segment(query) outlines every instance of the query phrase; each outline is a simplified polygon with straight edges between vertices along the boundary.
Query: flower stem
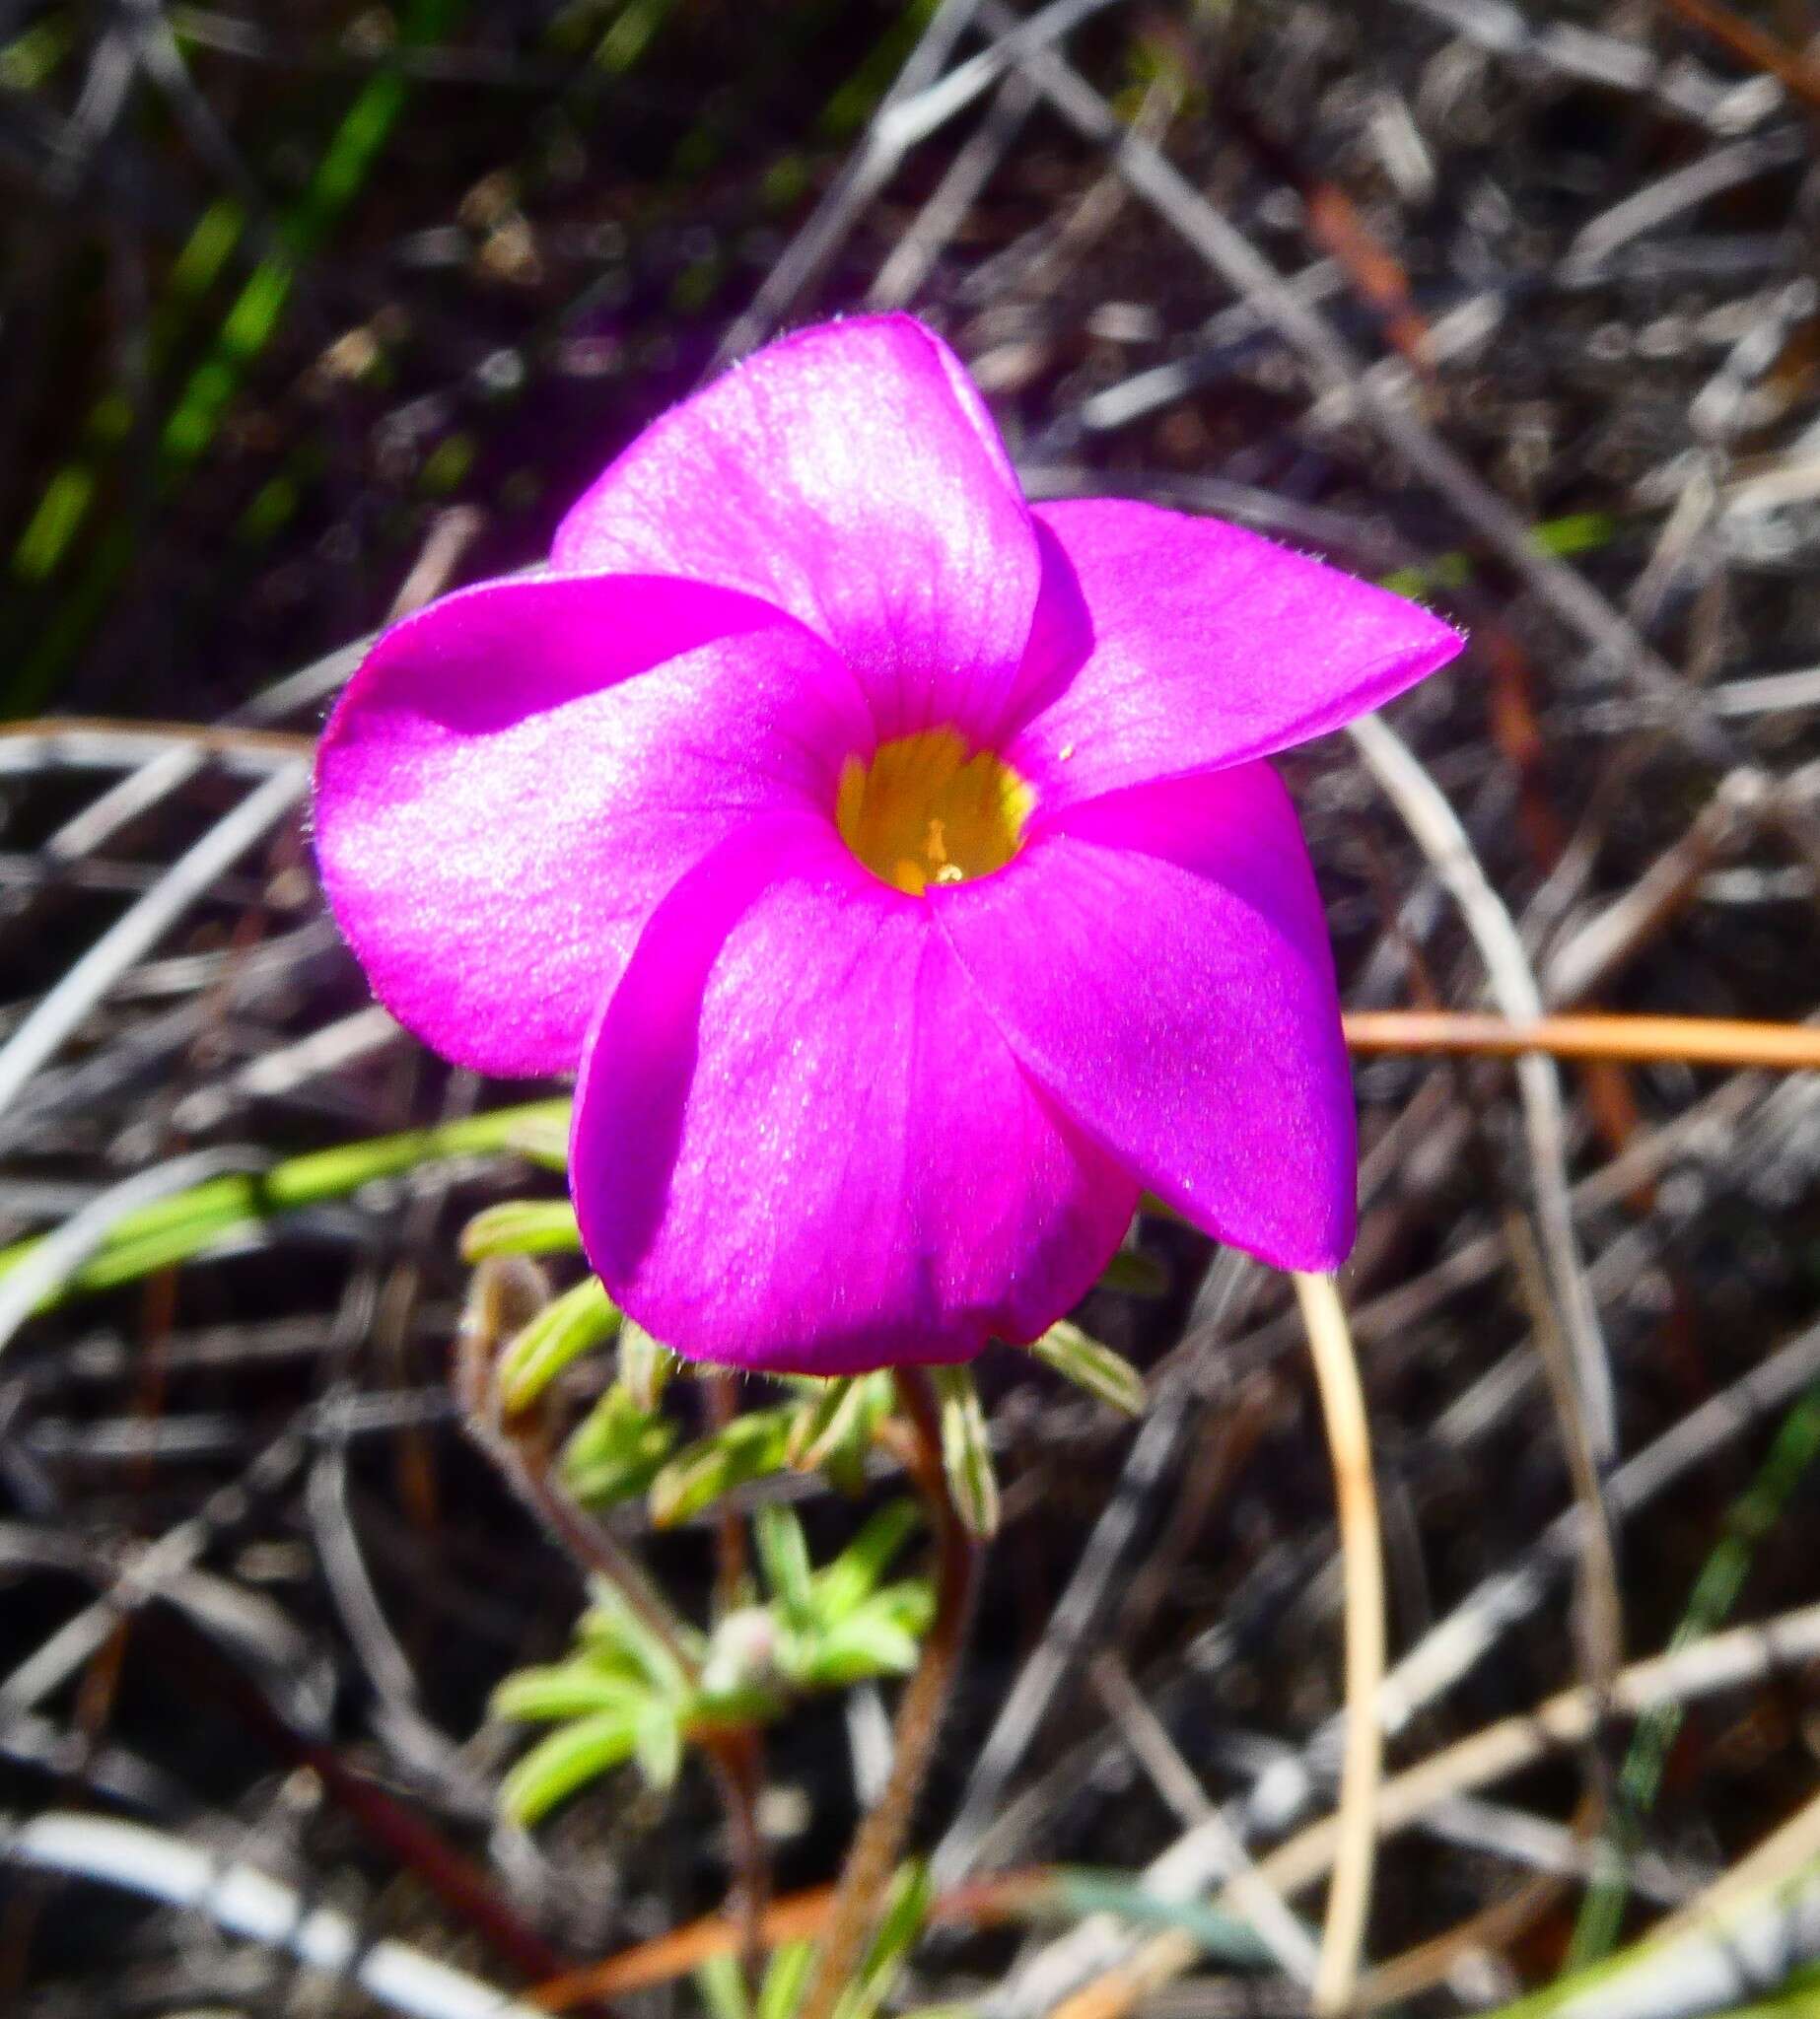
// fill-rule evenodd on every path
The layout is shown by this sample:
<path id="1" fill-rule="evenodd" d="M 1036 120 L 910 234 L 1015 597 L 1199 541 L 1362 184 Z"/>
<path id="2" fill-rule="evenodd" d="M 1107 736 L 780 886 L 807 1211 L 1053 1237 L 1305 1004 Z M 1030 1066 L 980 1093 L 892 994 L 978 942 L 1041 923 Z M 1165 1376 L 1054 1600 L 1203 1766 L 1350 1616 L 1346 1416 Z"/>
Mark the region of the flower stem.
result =
<path id="1" fill-rule="evenodd" d="M 1385 1664 L 1385 1609 L 1380 1532 L 1366 1418 L 1354 1345 L 1338 1293 L 1331 1277 L 1298 1273 L 1293 1278 L 1309 1341 L 1336 1482 L 1338 1525 L 1342 1553 L 1346 1649 L 1345 1742 L 1337 1821 L 1337 1843 L 1313 2002 L 1316 2013 L 1337 2013 L 1351 2006 L 1357 1982 L 1371 1892 L 1377 1831 L 1376 1811 L 1382 1761 L 1382 1734 L 1377 1702 Z"/>
<path id="2" fill-rule="evenodd" d="M 765 1963 L 762 1928 L 771 1889 L 769 1859 L 758 1811 L 766 1775 L 763 1727 L 755 1723 L 731 1729 L 708 1748 L 728 1818 L 733 1875 L 728 1909 L 740 1929 L 738 1957 L 749 1998 L 757 1999 Z M 715 1615 L 720 1619 L 747 1601 L 749 1572 L 744 1521 L 735 1504 L 722 1509 L 716 1524 Z M 718 1433 L 734 1420 L 738 1408 L 737 1382 L 727 1369 L 709 1369 L 705 1384 L 710 1424 Z"/>
<path id="3" fill-rule="evenodd" d="M 821 1939 L 814 1975 L 796 2019 L 829 2019 L 855 1971 L 901 1851 L 928 1768 L 963 1643 L 973 1601 L 978 1550 L 952 1502 L 943 1465 L 939 1406 L 930 1378 L 918 1367 L 894 1369 L 898 1401 L 908 1428 L 901 1454 L 929 1512 L 938 1548 L 937 1608 L 918 1665 L 900 1700 L 894 1726 L 892 1767 L 884 1790 L 858 1830 L 850 1847 Z"/>

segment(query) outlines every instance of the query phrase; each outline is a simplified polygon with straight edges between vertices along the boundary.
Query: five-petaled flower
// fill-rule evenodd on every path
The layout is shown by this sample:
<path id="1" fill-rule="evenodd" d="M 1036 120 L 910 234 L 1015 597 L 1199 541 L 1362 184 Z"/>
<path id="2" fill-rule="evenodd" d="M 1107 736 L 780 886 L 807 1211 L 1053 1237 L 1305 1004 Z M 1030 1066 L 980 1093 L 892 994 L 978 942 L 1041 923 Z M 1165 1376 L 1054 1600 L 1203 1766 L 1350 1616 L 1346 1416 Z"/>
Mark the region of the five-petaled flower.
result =
<path id="1" fill-rule="evenodd" d="M 921 323 L 898 315 L 816 326 L 770 346 L 655 423 L 611 465 L 559 527 L 549 571 L 453 593 L 385 634 L 344 694 L 321 740 L 316 844 L 330 902 L 383 1003 L 442 1054 L 499 1076 L 578 1075 L 570 1181 L 589 1258 L 623 1308 L 680 1353 L 742 1366 L 826 1373 L 973 1357 L 991 1336 L 1028 1343 L 1091 1287 L 1126 1230 L 1143 1185 L 1215 1236 L 1295 1269 L 1337 1266 L 1355 1229 L 1355 1121 L 1330 950 L 1307 853 L 1269 755 L 1388 700 L 1458 651 L 1455 632 L 1406 601 L 1227 524 L 1111 499 L 1027 506 L 989 413 L 953 354 Z"/>

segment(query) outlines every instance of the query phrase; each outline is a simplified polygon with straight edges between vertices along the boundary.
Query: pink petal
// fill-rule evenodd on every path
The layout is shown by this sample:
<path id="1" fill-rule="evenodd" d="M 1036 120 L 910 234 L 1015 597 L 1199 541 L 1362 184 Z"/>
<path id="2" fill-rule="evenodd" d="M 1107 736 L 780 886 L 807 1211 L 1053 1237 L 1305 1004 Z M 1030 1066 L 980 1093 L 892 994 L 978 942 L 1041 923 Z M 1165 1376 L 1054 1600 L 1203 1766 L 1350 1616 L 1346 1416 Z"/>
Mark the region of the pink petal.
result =
<path id="1" fill-rule="evenodd" d="M 996 876 L 930 891 L 930 906 L 1021 1062 L 1064 1107 L 1158 1194 L 1204 1229 L 1282 1268 L 1332 1269 L 1350 1250 L 1355 1224 L 1356 1148 L 1354 1106 L 1328 939 L 1309 862 L 1288 796 L 1268 765 L 1256 763 L 1106 797 L 1034 839 L 1017 862 Z"/>
<path id="2" fill-rule="evenodd" d="M 990 416 L 953 354 L 927 327 L 894 314 L 813 327 L 762 350 L 656 422 L 619 457 L 563 522 L 554 544 L 554 562 L 565 570 L 657 572 L 727 585 L 768 598 L 819 634 L 847 658 L 872 698 L 878 741 L 945 724 L 988 743 L 1001 729 L 1027 636 L 1041 570 L 1027 510 Z"/>
<path id="3" fill-rule="evenodd" d="M 995 1335 L 1019 1344 L 1034 1338 L 1090 1288 L 1121 1236 L 1136 1203 L 1135 1182 L 1064 1118 L 1022 1073 L 922 905 L 861 870 L 822 820 L 794 818 L 724 846 L 679 885 L 654 915 L 589 1047 L 578 1091 L 570 1179 L 589 1256 L 616 1299 L 657 1337 L 687 1356 L 752 1368 L 838 1374 L 889 1363 L 964 1359 Z"/>
<path id="4" fill-rule="evenodd" d="M 658 579 L 543 577 L 495 582 L 442 600 L 385 634 L 340 700 L 322 739 L 317 764 L 316 848 L 330 903 L 382 1002 L 439 1052 L 485 1072 L 523 1076 L 574 1071 L 588 1026 L 613 986 L 643 918 L 682 871 L 757 812 L 783 805 L 832 806 L 842 758 L 870 732 L 858 689 L 823 644 L 773 608 L 722 590 Z"/>
<path id="5" fill-rule="evenodd" d="M 1422 607 L 1230 524 L 1120 500 L 1086 500 L 1036 507 L 1046 568 L 1024 677 L 1030 718 L 1006 753 L 1049 811 L 1137 783 L 1235 763 L 1291 746 L 1381 705 L 1455 656 L 1464 641 Z"/>

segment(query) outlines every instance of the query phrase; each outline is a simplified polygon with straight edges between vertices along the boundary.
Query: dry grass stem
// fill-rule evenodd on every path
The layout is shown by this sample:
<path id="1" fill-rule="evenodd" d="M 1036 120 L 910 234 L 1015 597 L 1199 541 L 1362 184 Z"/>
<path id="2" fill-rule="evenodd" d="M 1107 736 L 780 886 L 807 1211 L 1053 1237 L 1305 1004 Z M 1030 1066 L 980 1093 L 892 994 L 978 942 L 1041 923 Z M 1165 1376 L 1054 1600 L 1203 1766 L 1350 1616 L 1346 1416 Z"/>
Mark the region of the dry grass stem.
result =
<path id="1" fill-rule="evenodd" d="M 1542 1054 L 1559 1059 L 1643 1064 L 1681 1064 L 1736 1071 L 1806 1072 L 1820 1069 L 1820 1030 L 1805 1024 L 1671 1015 L 1599 1013 L 1543 1015 L 1531 1019 L 1509 1018 L 1481 1011 L 1415 1010 L 1348 1011 L 1345 1027 L 1350 1048 L 1363 1055 L 1428 1054 L 1513 1059 Z"/>

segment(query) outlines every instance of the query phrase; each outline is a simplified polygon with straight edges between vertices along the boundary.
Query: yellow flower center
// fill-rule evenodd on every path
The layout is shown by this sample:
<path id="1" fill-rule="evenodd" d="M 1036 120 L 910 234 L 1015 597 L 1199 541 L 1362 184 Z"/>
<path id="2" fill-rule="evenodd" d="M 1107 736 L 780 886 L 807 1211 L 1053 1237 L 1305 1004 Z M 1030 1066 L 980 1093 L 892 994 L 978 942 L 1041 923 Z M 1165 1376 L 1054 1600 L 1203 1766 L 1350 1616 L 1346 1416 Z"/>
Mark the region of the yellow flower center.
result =
<path id="1" fill-rule="evenodd" d="M 839 783 L 836 816 L 840 833 L 855 856 L 881 880 L 920 897 L 930 884 L 957 882 L 998 870 L 1017 855 L 1035 795 L 1017 774 L 990 751 L 972 752 L 954 730 L 936 730 L 897 738 L 878 747 L 869 764 L 857 756 L 847 759 Z"/>

